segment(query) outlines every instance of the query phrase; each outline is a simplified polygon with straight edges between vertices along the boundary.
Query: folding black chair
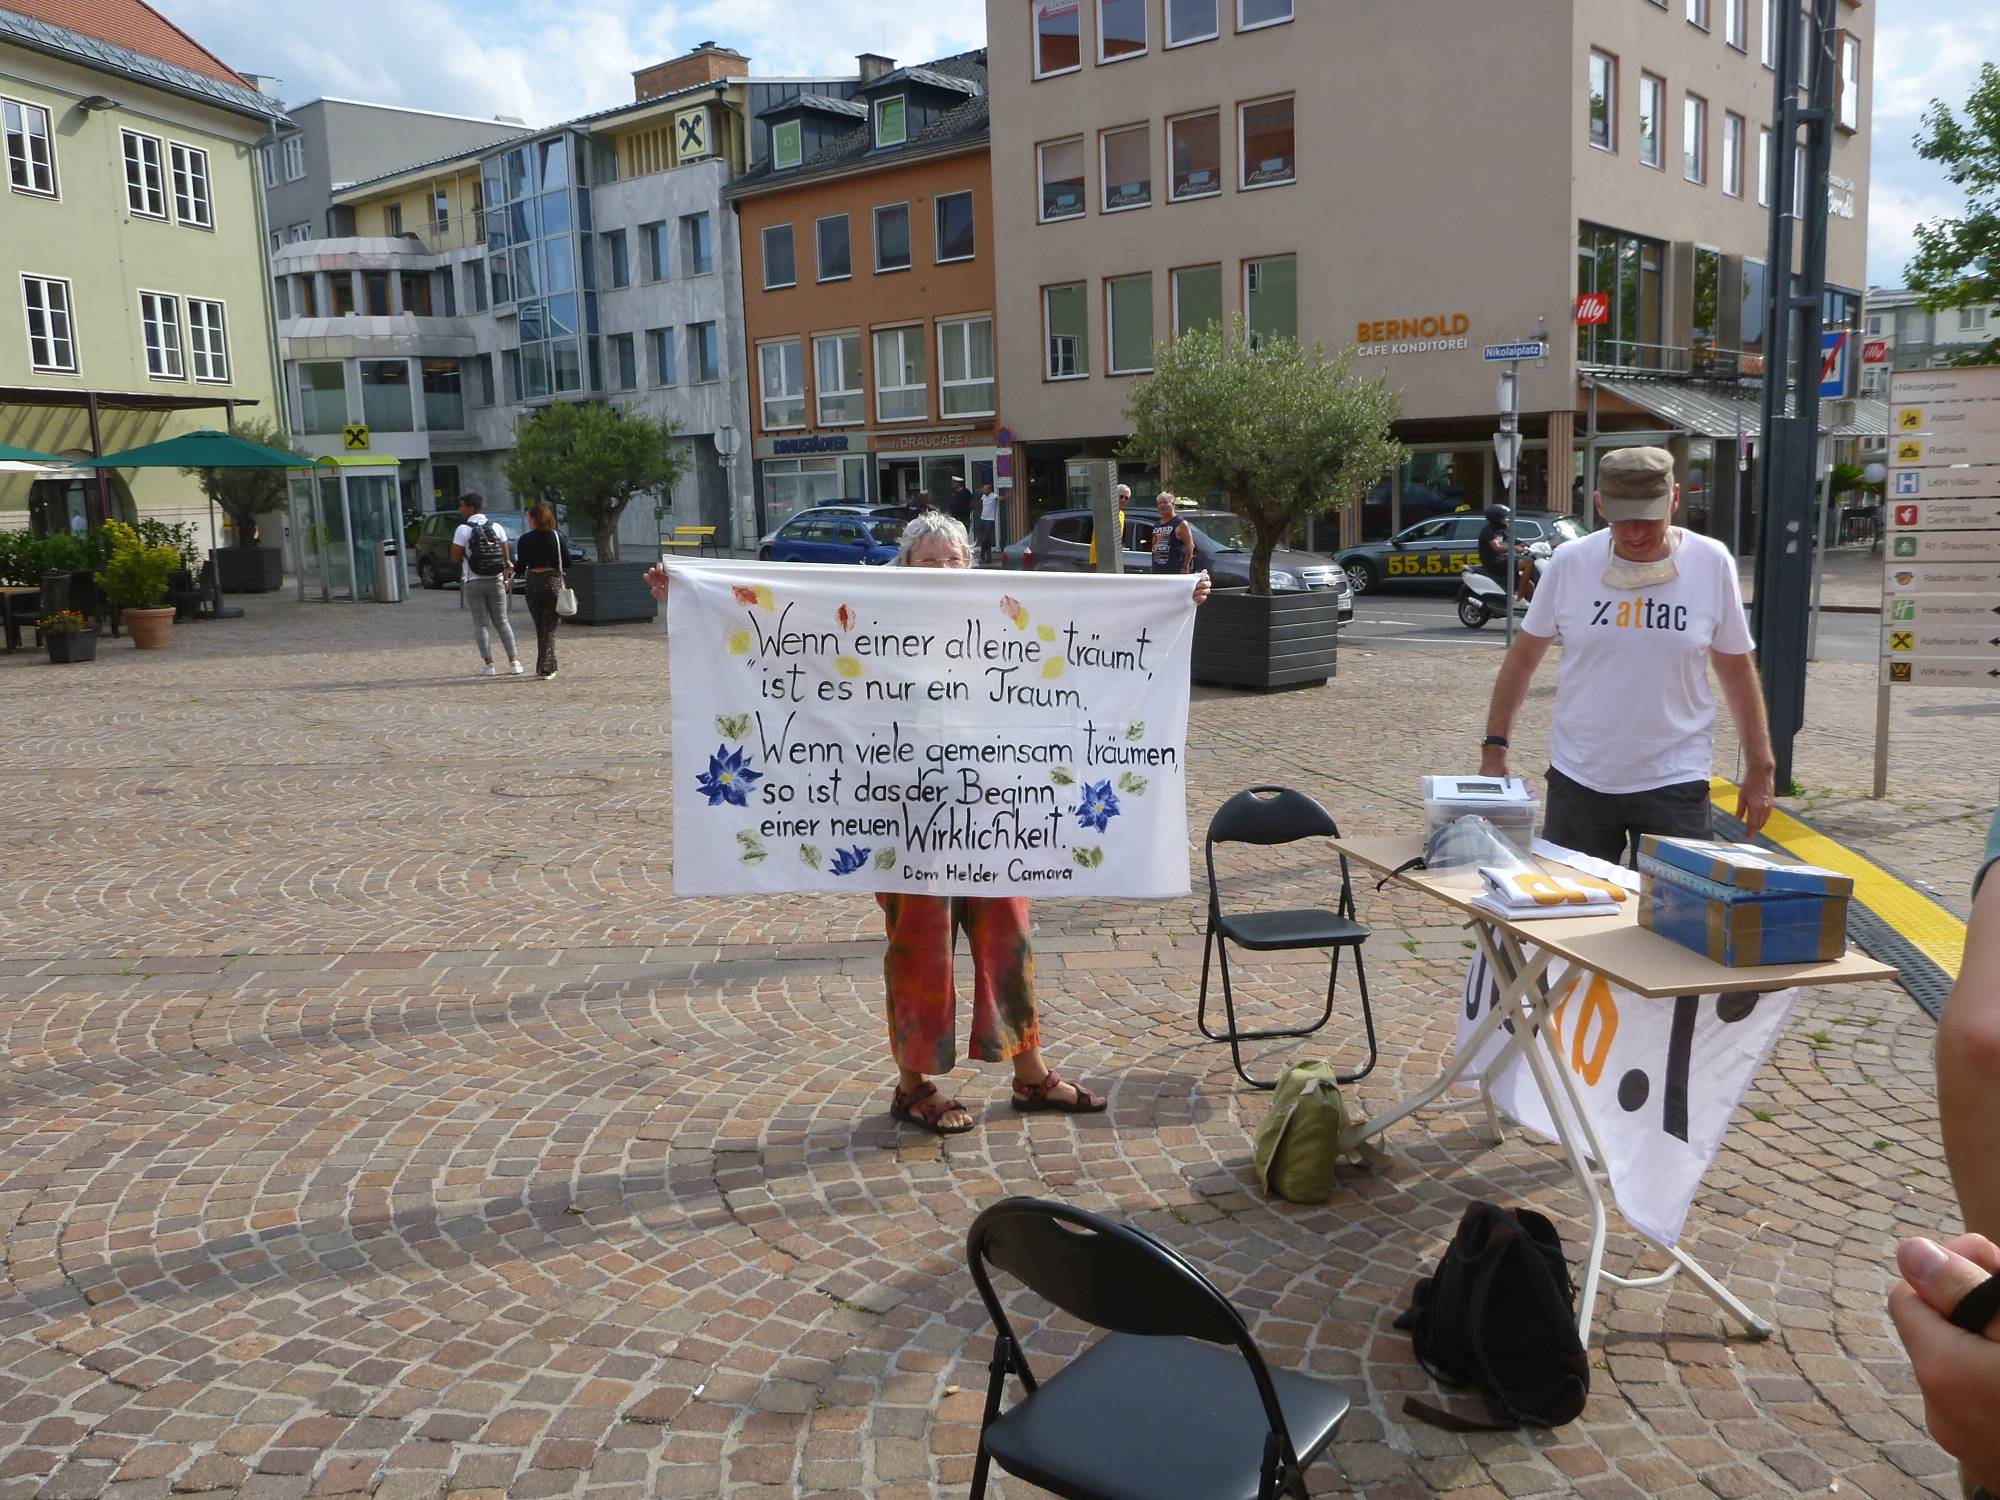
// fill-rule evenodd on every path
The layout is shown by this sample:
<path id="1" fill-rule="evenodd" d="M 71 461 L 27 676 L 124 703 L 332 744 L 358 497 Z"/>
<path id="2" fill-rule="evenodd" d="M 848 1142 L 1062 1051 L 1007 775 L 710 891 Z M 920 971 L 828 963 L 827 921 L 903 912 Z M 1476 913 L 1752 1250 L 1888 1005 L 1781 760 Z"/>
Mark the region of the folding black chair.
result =
<path id="1" fill-rule="evenodd" d="M 1341 886 L 1336 910 L 1300 909 L 1226 915 L 1222 909 L 1214 848 L 1220 843 L 1279 845 L 1309 838 L 1339 838 L 1335 820 L 1315 801 L 1297 790 L 1261 785 L 1241 791 L 1224 803 L 1211 820 L 1205 844 L 1209 905 L 1197 1021 L 1204 1038 L 1229 1042 L 1236 1071 L 1245 1082 L 1261 1089 L 1274 1089 L 1277 1080 L 1259 1081 L 1245 1071 L 1241 1051 L 1243 1042 L 1309 1036 L 1327 1024 L 1332 1012 L 1342 949 L 1352 949 L 1369 1056 L 1365 1067 L 1337 1079 L 1344 1084 L 1365 1076 L 1376 1064 L 1378 1051 L 1361 950 L 1370 930 L 1358 923 L 1347 858 L 1340 854 Z M 1331 966 L 1325 1004 L 1320 1018 L 1303 1027 L 1240 1030 L 1234 1009 L 1227 946 L 1231 942 L 1250 951 L 1278 951 L 1311 948 L 1331 949 Z M 1218 953 L 1227 1029 L 1218 1033 L 1206 1020 L 1211 947 Z"/>
<path id="2" fill-rule="evenodd" d="M 1346 1396 L 1328 1381 L 1267 1367 L 1239 1313 L 1199 1271 L 1175 1251 L 1139 1230 L 1066 1205 L 1014 1196 L 986 1208 L 971 1225 L 967 1248 L 972 1277 L 997 1332 L 970 1498 L 983 1497 L 990 1463 L 1068 1500 L 1305 1500 L 1304 1470 L 1330 1443 L 1350 1408 Z M 1108 1333 L 1045 1381 L 1033 1376 L 992 1284 L 988 1265 L 1007 1273 L 1061 1310 Z M 1003 1413 L 1000 1409 L 1008 1374 L 1017 1376 L 1028 1393 Z"/>

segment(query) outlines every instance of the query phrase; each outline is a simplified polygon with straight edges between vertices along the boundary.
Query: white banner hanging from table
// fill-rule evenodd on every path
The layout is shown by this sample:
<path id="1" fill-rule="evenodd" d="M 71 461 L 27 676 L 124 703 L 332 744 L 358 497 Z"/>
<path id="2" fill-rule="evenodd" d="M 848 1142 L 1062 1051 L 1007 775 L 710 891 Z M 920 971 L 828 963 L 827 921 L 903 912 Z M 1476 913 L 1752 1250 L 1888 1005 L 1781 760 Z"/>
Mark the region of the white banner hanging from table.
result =
<path id="1" fill-rule="evenodd" d="M 840 566 L 669 561 L 676 892 L 891 891 L 954 895 L 1176 897 L 1189 891 L 1185 793 L 1185 743 L 1193 620 L 1192 579 Z"/>
<path id="2" fill-rule="evenodd" d="M 1800 990 L 1648 999 L 1557 960 L 1549 969 L 1555 1049 L 1576 1085 L 1590 1124 L 1607 1157 L 1604 1164 L 1618 1208 L 1633 1226 L 1666 1246 L 1676 1242 L 1702 1177 L 1715 1157 L 1734 1111 L 1792 1012 Z M 1487 1081 L 1500 1110 L 1526 1128 L 1553 1139 L 1554 1125 L 1524 1057 L 1518 1052 Z M 1494 977 L 1483 953 L 1473 960 L 1466 979 L 1459 1016 L 1459 1046 L 1498 999 Z M 1467 1078 L 1482 1076 L 1512 1035 L 1504 1024 L 1481 1049 Z M 1579 1143 L 1584 1134 L 1569 1122 Z"/>

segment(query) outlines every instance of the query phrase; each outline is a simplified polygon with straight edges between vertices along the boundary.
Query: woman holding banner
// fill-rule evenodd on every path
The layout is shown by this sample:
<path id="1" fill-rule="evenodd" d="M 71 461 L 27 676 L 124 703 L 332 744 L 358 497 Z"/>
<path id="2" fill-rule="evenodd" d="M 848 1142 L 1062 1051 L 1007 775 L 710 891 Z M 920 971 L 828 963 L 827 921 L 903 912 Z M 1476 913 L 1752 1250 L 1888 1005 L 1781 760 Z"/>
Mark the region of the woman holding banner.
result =
<path id="1" fill-rule="evenodd" d="M 965 932 L 974 972 L 973 1012 L 968 1051 L 975 1061 L 1012 1063 L 1012 1109 L 1023 1112 L 1096 1113 L 1105 1109 L 1107 1100 L 1055 1073 L 1042 1058 L 1039 1019 L 1035 1002 L 1029 902 L 1025 897 L 953 897 L 883 892 L 876 897 L 884 912 L 888 941 L 884 964 L 890 1049 L 899 1074 L 890 1105 L 893 1117 L 941 1136 L 972 1130 L 975 1119 L 960 1101 L 943 1096 L 932 1079 L 956 1067 L 953 953 L 957 931 Z M 895 566 L 966 569 L 973 565 L 973 548 L 966 527 L 946 513 L 926 510 L 905 525 Z M 668 588 L 667 570 L 660 564 L 645 575 L 654 596 L 665 599 Z M 1205 601 L 1212 583 L 1205 571 L 1193 579 L 1195 603 Z"/>

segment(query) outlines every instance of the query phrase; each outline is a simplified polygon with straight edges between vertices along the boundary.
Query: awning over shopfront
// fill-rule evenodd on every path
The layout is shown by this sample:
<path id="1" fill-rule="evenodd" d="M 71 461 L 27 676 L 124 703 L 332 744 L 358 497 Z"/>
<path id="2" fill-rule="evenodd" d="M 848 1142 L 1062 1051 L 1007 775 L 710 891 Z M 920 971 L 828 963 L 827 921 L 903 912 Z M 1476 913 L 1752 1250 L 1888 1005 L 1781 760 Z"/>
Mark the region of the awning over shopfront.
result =
<path id="1" fill-rule="evenodd" d="M 1599 375 L 1587 377 L 1600 390 L 1692 434 L 1715 439 L 1761 436 L 1761 389 L 1756 385 L 1737 385 L 1656 378 Z M 1888 403 L 1879 399 L 1861 398 L 1850 401 L 1822 403 L 1822 418 L 1852 406 L 1853 418 L 1826 426 L 1825 433 L 1832 438 L 1886 440 L 1889 420 Z"/>

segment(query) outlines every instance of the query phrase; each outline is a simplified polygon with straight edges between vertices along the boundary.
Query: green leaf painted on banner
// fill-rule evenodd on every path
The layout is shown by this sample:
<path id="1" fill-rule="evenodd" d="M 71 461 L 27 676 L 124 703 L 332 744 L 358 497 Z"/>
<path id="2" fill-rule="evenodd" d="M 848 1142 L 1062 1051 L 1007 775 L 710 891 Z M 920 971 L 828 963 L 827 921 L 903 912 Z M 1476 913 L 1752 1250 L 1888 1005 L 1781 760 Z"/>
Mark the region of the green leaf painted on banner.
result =
<path id="1" fill-rule="evenodd" d="M 821 851 L 815 846 L 808 844 L 800 844 L 800 857 L 803 863 L 816 870 L 821 869 L 822 859 Z"/>
<path id="2" fill-rule="evenodd" d="M 1075 776 L 1069 768 L 1061 766 L 1053 767 L 1050 773 L 1050 778 L 1053 783 L 1059 786 L 1070 786 L 1075 784 Z"/>
<path id="3" fill-rule="evenodd" d="M 873 862 L 873 867 L 878 870 L 889 870 L 894 866 L 898 852 L 893 846 L 883 848 L 876 853 Z"/>
<path id="4" fill-rule="evenodd" d="M 1094 847 L 1079 848 L 1074 851 L 1075 862 L 1082 868 L 1091 869 L 1101 866 L 1103 857 L 1102 847 Z"/>
<path id="5" fill-rule="evenodd" d="M 1146 728 L 1144 721 L 1134 721 L 1126 725 L 1125 732 L 1125 738 L 1129 741 L 1137 741 L 1145 736 Z"/>
<path id="6" fill-rule="evenodd" d="M 753 831 L 741 830 L 734 835 L 741 849 L 740 862 L 751 864 L 757 863 L 767 858 L 768 852 Z"/>
<path id="7" fill-rule="evenodd" d="M 750 715 L 718 715 L 715 720 L 716 727 L 725 740 L 745 741 L 750 733 L 752 722 Z"/>
<path id="8" fill-rule="evenodd" d="M 1117 787 L 1119 791 L 1135 796 L 1144 796 L 1148 786 L 1147 778 L 1132 772 L 1125 772 L 1118 778 Z"/>

